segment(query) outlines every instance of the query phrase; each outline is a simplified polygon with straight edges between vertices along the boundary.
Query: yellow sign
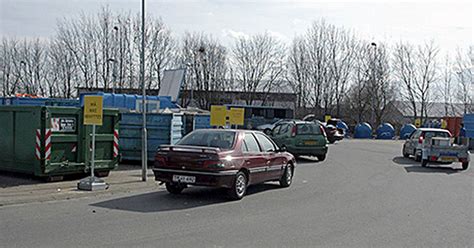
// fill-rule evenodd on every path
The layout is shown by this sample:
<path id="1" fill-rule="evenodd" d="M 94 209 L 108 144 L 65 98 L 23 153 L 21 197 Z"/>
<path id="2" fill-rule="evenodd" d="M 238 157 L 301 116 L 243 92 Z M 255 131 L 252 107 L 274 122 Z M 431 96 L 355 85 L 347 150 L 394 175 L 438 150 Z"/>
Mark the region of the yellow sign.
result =
<path id="1" fill-rule="evenodd" d="M 229 112 L 229 120 L 231 125 L 244 125 L 244 117 L 245 109 L 243 108 L 231 108 Z"/>
<path id="2" fill-rule="evenodd" d="M 446 129 L 447 127 L 447 121 L 443 119 L 441 121 L 441 128 Z"/>
<path id="3" fill-rule="evenodd" d="M 224 126 L 226 125 L 227 109 L 225 106 L 212 105 L 211 108 L 211 112 L 210 125 L 213 126 Z"/>
<path id="4" fill-rule="evenodd" d="M 101 126 L 103 121 L 103 97 L 101 96 L 84 96 L 84 125 L 97 125 Z"/>
<path id="5" fill-rule="evenodd" d="M 329 122 L 327 121 L 331 119 L 331 116 L 329 115 L 325 115 L 325 122 Z"/>
<path id="6" fill-rule="evenodd" d="M 418 118 L 416 119 L 415 120 L 415 125 L 418 129 L 421 125 L 421 120 L 422 119 Z"/>

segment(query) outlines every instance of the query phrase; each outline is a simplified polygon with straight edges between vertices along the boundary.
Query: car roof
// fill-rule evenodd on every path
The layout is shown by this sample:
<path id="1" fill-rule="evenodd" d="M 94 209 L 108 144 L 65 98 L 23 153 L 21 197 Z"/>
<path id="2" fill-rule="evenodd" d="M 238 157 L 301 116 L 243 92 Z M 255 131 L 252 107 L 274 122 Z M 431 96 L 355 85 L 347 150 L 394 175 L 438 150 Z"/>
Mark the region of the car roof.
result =
<path id="1" fill-rule="evenodd" d="M 205 132 L 203 131 L 210 132 L 235 132 L 239 133 L 246 132 L 263 133 L 262 131 L 257 130 L 253 130 L 235 129 L 221 129 L 212 128 L 208 129 L 199 129 L 192 131 L 194 132 L 198 131 L 199 132 Z"/>
<path id="2" fill-rule="evenodd" d="M 449 131 L 445 129 L 435 128 L 419 128 L 418 130 L 425 132 L 449 132 Z"/>

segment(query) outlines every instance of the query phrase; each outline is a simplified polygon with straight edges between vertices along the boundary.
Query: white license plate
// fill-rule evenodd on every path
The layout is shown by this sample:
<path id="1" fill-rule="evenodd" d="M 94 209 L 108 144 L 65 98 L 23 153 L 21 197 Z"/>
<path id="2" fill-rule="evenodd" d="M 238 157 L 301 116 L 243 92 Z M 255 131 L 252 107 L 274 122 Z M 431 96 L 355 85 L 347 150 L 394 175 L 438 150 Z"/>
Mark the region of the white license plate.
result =
<path id="1" fill-rule="evenodd" d="M 172 177 L 173 182 L 188 183 L 195 183 L 195 177 L 193 176 L 174 175 L 173 174 L 173 179 Z"/>
<path id="2" fill-rule="evenodd" d="M 457 158 L 453 157 L 441 157 L 440 160 L 444 162 L 453 162 L 457 160 Z"/>

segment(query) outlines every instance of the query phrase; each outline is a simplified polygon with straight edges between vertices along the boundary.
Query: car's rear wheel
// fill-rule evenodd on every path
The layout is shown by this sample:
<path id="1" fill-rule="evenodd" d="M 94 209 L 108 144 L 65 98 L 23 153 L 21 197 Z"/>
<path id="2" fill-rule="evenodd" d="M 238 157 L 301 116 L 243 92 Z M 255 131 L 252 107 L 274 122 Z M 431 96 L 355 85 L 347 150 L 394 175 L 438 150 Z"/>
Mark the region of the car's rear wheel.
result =
<path id="1" fill-rule="evenodd" d="M 324 161 L 326 158 L 326 154 L 322 154 L 324 155 L 317 155 L 318 160 L 320 161 Z"/>
<path id="2" fill-rule="evenodd" d="M 469 162 L 463 162 L 462 165 L 462 170 L 466 170 L 469 166 Z"/>
<path id="3" fill-rule="evenodd" d="M 247 176 L 241 171 L 236 174 L 233 186 L 229 189 L 228 190 L 228 194 L 231 200 L 238 200 L 242 199 L 246 192 L 247 186 Z"/>
<path id="4" fill-rule="evenodd" d="M 286 167 L 285 171 L 281 178 L 280 178 L 279 182 L 282 187 L 289 187 L 291 185 L 293 176 L 293 168 L 291 164 L 288 164 Z"/>
<path id="5" fill-rule="evenodd" d="M 185 186 L 173 183 L 168 182 L 164 185 L 166 185 L 166 188 L 169 193 L 174 194 L 179 194 L 184 190 Z"/>

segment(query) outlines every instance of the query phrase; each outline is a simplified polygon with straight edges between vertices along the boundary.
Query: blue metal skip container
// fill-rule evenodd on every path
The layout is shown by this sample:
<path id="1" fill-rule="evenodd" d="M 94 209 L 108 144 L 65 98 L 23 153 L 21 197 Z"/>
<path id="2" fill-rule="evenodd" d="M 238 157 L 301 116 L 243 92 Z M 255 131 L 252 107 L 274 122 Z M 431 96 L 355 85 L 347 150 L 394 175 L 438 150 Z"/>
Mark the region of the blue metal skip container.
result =
<path id="1" fill-rule="evenodd" d="M 400 130 L 400 139 L 407 139 L 417 128 L 412 124 L 404 124 Z"/>
<path id="2" fill-rule="evenodd" d="M 41 98 L 19 97 L 7 97 L 2 100 L 0 100 L 0 105 L 4 105 L 25 106 L 51 106 L 72 107 L 78 107 L 80 102 L 76 99 L 54 98 Z"/>
<path id="3" fill-rule="evenodd" d="M 465 131 L 466 138 L 467 137 L 473 139 L 474 137 L 474 113 L 470 114 L 465 114 L 463 118 L 463 123 Z"/>
<path id="4" fill-rule="evenodd" d="M 365 139 L 372 138 L 372 128 L 369 123 L 363 122 L 365 123 L 360 123 L 355 127 L 354 134 L 354 138 Z"/>
<path id="5" fill-rule="evenodd" d="M 160 145 L 173 144 L 182 138 L 183 120 L 183 114 L 148 113 L 147 118 L 148 144 L 148 160 L 153 162 L 155 153 Z M 141 149 L 142 145 L 141 141 L 142 127 L 142 122 L 143 118 L 141 113 L 122 113 L 120 124 L 119 145 L 119 149 L 123 160 L 137 161 L 141 161 Z"/>
<path id="6" fill-rule="evenodd" d="M 80 95 L 80 106 L 83 106 L 83 99 L 85 95 L 98 95 L 103 96 L 103 101 L 104 107 L 117 108 L 123 111 L 128 111 L 133 110 L 138 111 L 142 109 L 141 104 L 143 98 L 141 95 L 127 94 L 119 94 L 99 92 L 93 93 L 84 93 Z M 178 106 L 174 103 L 173 103 L 170 96 L 147 96 L 147 112 L 155 112 L 160 109 L 171 108 L 175 108 Z"/>
<path id="7" fill-rule="evenodd" d="M 350 132 L 349 128 L 346 123 L 341 120 L 337 122 L 336 127 L 340 129 L 343 129 L 344 131 L 345 137 L 348 137 L 349 136 L 349 132 Z"/>
<path id="8" fill-rule="evenodd" d="M 393 138 L 395 135 L 395 130 L 393 126 L 389 123 L 384 123 L 380 125 L 379 126 L 376 131 L 376 139 L 393 139 Z"/>

